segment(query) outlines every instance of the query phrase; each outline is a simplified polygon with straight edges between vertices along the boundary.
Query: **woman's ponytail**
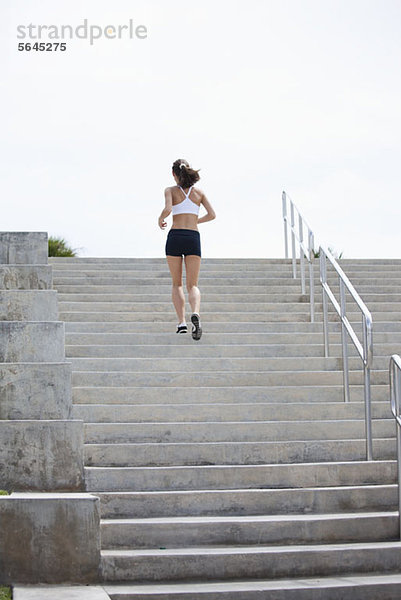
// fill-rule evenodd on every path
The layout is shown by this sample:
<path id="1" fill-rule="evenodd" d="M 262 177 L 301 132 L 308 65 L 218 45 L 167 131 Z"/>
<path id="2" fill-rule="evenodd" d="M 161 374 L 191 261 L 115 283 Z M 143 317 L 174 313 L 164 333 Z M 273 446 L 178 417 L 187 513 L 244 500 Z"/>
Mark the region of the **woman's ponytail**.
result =
<path id="1" fill-rule="evenodd" d="M 193 169 L 189 166 L 188 162 L 184 159 L 177 159 L 173 164 L 173 172 L 177 177 L 179 181 L 180 186 L 184 188 L 188 188 L 194 185 L 200 178 L 198 170 Z"/>

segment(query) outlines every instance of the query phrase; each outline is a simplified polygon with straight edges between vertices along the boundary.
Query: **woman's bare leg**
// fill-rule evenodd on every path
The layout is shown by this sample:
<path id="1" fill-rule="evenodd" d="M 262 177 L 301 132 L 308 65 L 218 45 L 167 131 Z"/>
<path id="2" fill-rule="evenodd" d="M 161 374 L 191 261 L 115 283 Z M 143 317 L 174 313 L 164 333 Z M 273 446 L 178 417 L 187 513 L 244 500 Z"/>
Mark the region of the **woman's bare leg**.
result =
<path id="1" fill-rule="evenodd" d="M 191 308 L 193 313 L 200 314 L 200 304 L 201 296 L 200 291 L 198 287 L 198 283 L 200 267 L 201 263 L 201 257 L 194 255 L 185 255 L 186 281 L 186 285 L 188 293 L 188 297 Z"/>
<path id="2" fill-rule="evenodd" d="M 178 318 L 178 323 L 182 323 L 185 322 L 185 298 L 183 290 L 182 275 L 182 263 L 183 265 L 182 257 L 172 256 L 168 256 L 166 257 L 172 279 L 172 299 Z"/>

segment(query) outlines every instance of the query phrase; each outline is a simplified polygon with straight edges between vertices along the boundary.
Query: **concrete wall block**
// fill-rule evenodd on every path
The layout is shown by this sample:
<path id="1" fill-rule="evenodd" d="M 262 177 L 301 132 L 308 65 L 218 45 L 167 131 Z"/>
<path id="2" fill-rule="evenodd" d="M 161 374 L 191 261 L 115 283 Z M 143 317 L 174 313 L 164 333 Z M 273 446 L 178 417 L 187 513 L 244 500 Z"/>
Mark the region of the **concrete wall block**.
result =
<path id="1" fill-rule="evenodd" d="M 8 491 L 84 491 L 83 442 L 83 421 L 71 420 L 54 420 L 50 421 L 40 420 L 12 420 L 8 421 L 0 421 L 0 487 Z"/>
<path id="2" fill-rule="evenodd" d="M 11 321 L 58 321 L 58 305 L 57 292 L 50 290 L 2 290 L 0 293 L 0 320 Z"/>
<path id="3" fill-rule="evenodd" d="M 65 332 L 64 323 L 55 321 L 51 322 L 32 322 L 10 321 L 0 321 L 0 362 L 63 362 L 65 358 Z"/>
<path id="4" fill-rule="evenodd" d="M 99 498 L 88 494 L 54 494 L 15 493 L 7 497 L 0 497 L 0 581 L 5 584 L 28 583 L 94 583 L 100 581 L 100 513 Z"/>
<path id="5" fill-rule="evenodd" d="M 48 236 L 47 232 L 0 232 L 0 264 L 48 264 Z"/>
<path id="6" fill-rule="evenodd" d="M 71 365 L 67 363 L 1 363 L 0 368 L 0 419 L 68 419 L 71 413 L 72 405 L 71 382 Z"/>
<path id="7" fill-rule="evenodd" d="M 52 267 L 45 265 L 0 265 L 0 289 L 10 290 L 14 289 L 23 290 L 48 290 L 52 289 L 53 282 L 52 273 Z"/>

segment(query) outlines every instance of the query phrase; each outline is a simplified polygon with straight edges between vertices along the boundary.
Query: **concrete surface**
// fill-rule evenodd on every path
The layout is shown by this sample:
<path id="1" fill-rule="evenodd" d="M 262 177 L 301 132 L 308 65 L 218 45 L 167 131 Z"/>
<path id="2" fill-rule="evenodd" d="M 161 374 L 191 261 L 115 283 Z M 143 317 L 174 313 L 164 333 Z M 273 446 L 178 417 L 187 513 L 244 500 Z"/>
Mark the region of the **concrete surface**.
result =
<path id="1" fill-rule="evenodd" d="M 5 419 L 40 419 L 69 418 L 71 410 L 71 366 L 67 363 L 0 363 L 0 418 Z"/>
<path id="2" fill-rule="evenodd" d="M 288 600 L 399 600 L 401 591 L 401 575 L 377 575 L 373 574 L 361 576 L 356 575 L 335 577 L 321 578 L 273 580 L 257 580 L 233 581 L 209 583 L 189 582 L 174 584 L 166 582 L 159 584 L 106 584 L 105 589 L 113 600 Z"/>
<path id="3" fill-rule="evenodd" d="M 10 420 L 0 422 L 0 478 L 1 486 L 8 491 L 80 491 L 84 489 L 83 454 L 83 422 L 71 420 Z"/>
<path id="4" fill-rule="evenodd" d="M 0 538 L 0 579 L 4 584 L 17 583 L 96 583 L 99 579 L 100 543 L 100 520 L 99 499 L 89 494 L 38 494 L 26 493 L 0 497 L 0 527 L 2 534 Z"/>
<path id="5" fill-rule="evenodd" d="M 58 311 L 57 292 L 50 290 L 2 290 L 0 293 L 0 320 L 9 321 L 58 321 Z"/>
<path id="6" fill-rule="evenodd" d="M 0 264 L 48 264 L 48 236 L 47 232 L 0 232 Z"/>
<path id="7" fill-rule="evenodd" d="M 64 336 L 64 323 L 55 321 L 45 322 L 5 321 L 0 321 L 0 362 L 22 363 L 31 362 L 63 362 L 65 358 Z"/>
<path id="8" fill-rule="evenodd" d="M 314 487 L 286 489 L 225 489 L 223 494 L 218 490 L 155 491 L 151 493 L 141 492 L 97 492 L 101 502 L 102 518 L 111 520 L 129 518 L 143 519 L 184 516 L 206 516 L 279 515 L 340 513 L 345 505 L 352 513 L 359 511 L 396 511 L 398 486 L 394 484 L 386 485 L 356 485 L 332 487 Z"/>
<path id="9" fill-rule="evenodd" d="M 26 290 L 48 290 L 52 289 L 53 280 L 52 275 L 52 267 L 47 265 L 0 265 L 0 289 L 4 289 L 9 290 L 13 289 Z"/>
<path id="10" fill-rule="evenodd" d="M 16 600 L 109 600 L 110 598 L 103 588 L 99 586 L 76 586 L 35 585 L 37 586 L 27 585 L 24 586 L 18 585 L 13 588 L 13 599 Z"/>
<path id="11" fill-rule="evenodd" d="M 251 578 L 276 579 L 292 577 L 309 577 L 318 572 L 320 576 L 349 575 L 357 573 L 399 573 L 401 554 L 401 545 L 399 541 L 394 542 L 290 545 L 273 545 L 269 546 L 259 545 L 256 541 L 252 546 L 207 546 L 142 549 L 116 550 L 102 550 L 102 572 L 104 581 L 114 582 L 133 581 L 154 582 L 169 581 L 173 582 L 189 580 L 208 581 L 225 579 L 230 580 Z"/>
<path id="12" fill-rule="evenodd" d="M 131 492 L 177 491 L 190 490 L 226 490 L 241 489 L 318 487 L 361 486 L 368 484 L 386 485 L 396 483 L 396 461 L 363 461 L 315 463 L 244 465 L 212 465 L 157 467 L 86 467 L 86 483 L 88 491 Z"/>

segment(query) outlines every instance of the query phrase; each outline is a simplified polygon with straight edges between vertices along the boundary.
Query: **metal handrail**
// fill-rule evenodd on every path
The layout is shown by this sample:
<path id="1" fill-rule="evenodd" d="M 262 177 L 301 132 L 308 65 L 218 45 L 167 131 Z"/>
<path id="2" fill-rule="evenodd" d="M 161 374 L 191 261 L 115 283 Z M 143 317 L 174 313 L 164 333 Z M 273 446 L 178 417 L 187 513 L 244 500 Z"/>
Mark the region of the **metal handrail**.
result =
<path id="1" fill-rule="evenodd" d="M 302 295 L 306 295 L 305 274 L 305 268 L 304 259 L 306 258 L 309 264 L 309 281 L 310 303 L 310 320 L 314 323 L 314 271 L 313 266 L 314 256 L 314 234 L 294 203 L 284 190 L 282 193 L 282 204 L 284 228 L 285 250 L 285 257 L 289 259 L 288 242 L 288 229 L 290 229 L 291 235 L 292 260 L 293 278 L 297 279 L 297 265 L 296 267 L 297 256 L 296 241 L 298 245 L 300 264 L 301 284 L 301 291 Z M 305 228 L 307 233 L 308 245 L 305 247 L 304 238 Z M 287 198 L 290 206 L 290 221 L 288 217 Z M 297 232 L 296 221 L 298 221 L 298 230 Z M 295 212 L 297 215 L 297 220 L 295 217 Z"/>
<path id="2" fill-rule="evenodd" d="M 341 320 L 341 330 L 343 365 L 344 397 L 345 403 L 350 400 L 347 332 L 363 362 L 364 374 L 365 427 L 366 437 L 366 460 L 373 460 L 372 438 L 371 396 L 370 379 L 370 373 L 373 360 L 373 323 L 371 314 L 350 281 L 329 250 L 321 246 L 319 250 L 320 258 L 320 279 L 322 287 L 323 303 L 323 324 L 325 357 L 329 356 L 328 308 L 328 299 L 330 299 Z M 357 305 L 362 314 L 363 343 L 360 342 L 346 315 L 346 289 Z M 340 304 L 336 299 L 327 281 L 327 259 L 339 276 L 340 296 Z"/>
<path id="3" fill-rule="evenodd" d="M 397 355 L 392 355 L 390 359 L 389 373 L 390 387 L 390 401 L 392 414 L 394 415 L 396 423 L 397 451 L 397 467 L 398 489 L 398 500 L 399 522 L 399 534 L 401 540 L 401 411 L 400 407 L 401 393 L 401 358 Z"/>

